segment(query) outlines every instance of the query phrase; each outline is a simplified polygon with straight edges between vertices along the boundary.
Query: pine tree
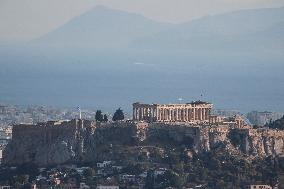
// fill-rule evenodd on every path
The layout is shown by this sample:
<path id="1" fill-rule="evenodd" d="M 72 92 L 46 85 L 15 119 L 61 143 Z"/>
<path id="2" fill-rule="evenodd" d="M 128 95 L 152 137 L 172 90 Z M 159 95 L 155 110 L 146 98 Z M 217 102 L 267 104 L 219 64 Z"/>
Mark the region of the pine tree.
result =
<path id="1" fill-rule="evenodd" d="M 112 120 L 115 121 L 124 120 L 124 116 L 123 109 L 122 111 L 120 107 L 119 109 L 116 110 L 113 116 Z"/>
<path id="2" fill-rule="evenodd" d="M 104 122 L 108 122 L 108 118 L 106 114 L 104 114 L 103 119 Z"/>
<path id="3" fill-rule="evenodd" d="M 104 118 L 101 110 L 97 110 L 96 113 L 95 117 L 96 121 L 102 122 L 103 120 L 104 122 Z"/>

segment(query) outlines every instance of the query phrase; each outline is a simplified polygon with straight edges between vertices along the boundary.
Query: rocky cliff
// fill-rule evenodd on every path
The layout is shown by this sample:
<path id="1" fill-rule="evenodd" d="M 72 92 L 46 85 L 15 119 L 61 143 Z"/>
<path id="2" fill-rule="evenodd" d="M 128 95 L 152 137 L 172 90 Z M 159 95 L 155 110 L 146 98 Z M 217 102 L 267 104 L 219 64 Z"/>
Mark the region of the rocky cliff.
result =
<path id="1" fill-rule="evenodd" d="M 83 142 L 86 137 L 87 139 L 87 132 L 91 127 L 91 122 L 87 121 L 77 120 L 73 120 L 69 122 L 51 122 L 43 123 L 36 125 L 15 125 L 13 128 L 13 137 L 12 141 L 8 144 L 4 151 L 3 156 L 3 164 L 16 164 L 31 163 L 47 165 L 48 164 L 60 164 L 69 161 L 75 161 L 80 160 L 83 153 Z"/>
<path id="2" fill-rule="evenodd" d="M 74 120 L 67 122 L 49 122 L 36 125 L 17 125 L 13 127 L 13 138 L 5 150 L 3 156 L 3 164 L 14 165 L 26 163 L 34 163 L 40 165 L 60 164 L 70 162 L 92 162 L 125 158 L 130 158 L 137 159 L 140 154 L 152 152 L 156 152 L 162 155 L 163 151 L 163 147 L 172 147 L 182 145 L 194 153 L 202 153 L 221 146 L 232 154 L 252 157 L 261 157 L 282 155 L 284 151 L 284 132 L 276 130 L 237 129 L 230 129 L 227 125 L 221 126 L 208 125 L 206 126 L 191 126 L 184 124 L 146 123 L 121 122 L 113 123 L 95 123 L 90 121 L 78 120 Z"/>

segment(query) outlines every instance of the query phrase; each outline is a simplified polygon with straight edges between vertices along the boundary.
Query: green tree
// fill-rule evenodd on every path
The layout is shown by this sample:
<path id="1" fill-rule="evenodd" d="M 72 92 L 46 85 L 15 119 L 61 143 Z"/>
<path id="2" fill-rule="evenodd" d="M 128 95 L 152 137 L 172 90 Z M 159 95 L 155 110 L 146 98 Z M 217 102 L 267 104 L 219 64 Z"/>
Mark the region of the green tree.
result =
<path id="1" fill-rule="evenodd" d="M 179 188 L 178 189 L 183 187 L 186 182 L 186 180 L 187 180 L 185 175 L 183 174 L 179 174 L 171 170 L 165 172 L 164 176 L 168 182 L 168 187 L 170 186 L 175 188 Z"/>
<path id="2" fill-rule="evenodd" d="M 241 145 L 243 140 L 244 140 L 245 137 L 244 134 L 239 133 L 238 130 L 234 129 L 233 129 L 229 131 L 229 135 L 228 138 L 229 138 L 231 143 L 235 146 Z"/>
<path id="3" fill-rule="evenodd" d="M 83 173 L 83 174 L 86 178 L 95 176 L 95 171 L 91 168 L 87 168 L 89 169 L 85 169 Z"/>
<path id="4" fill-rule="evenodd" d="M 267 125 L 266 123 L 266 126 L 272 128 L 273 129 L 277 129 L 284 130 L 284 115 L 281 119 L 275 120 L 273 123 L 271 119 L 270 121 Z"/>
<path id="5" fill-rule="evenodd" d="M 154 175 L 154 171 L 153 170 L 149 170 L 147 173 L 147 176 L 145 182 L 145 188 L 149 189 L 153 189 L 154 187 L 155 182 Z"/>
<path id="6" fill-rule="evenodd" d="M 13 182 L 14 188 L 19 188 L 28 183 L 29 179 L 29 175 L 17 175 L 13 177 Z"/>
<path id="7" fill-rule="evenodd" d="M 104 114 L 103 119 L 104 122 L 108 122 L 108 118 L 106 114 Z"/>
<path id="8" fill-rule="evenodd" d="M 97 110 L 95 116 L 96 121 L 97 121 L 101 122 L 104 121 L 104 117 L 101 110 Z"/>
<path id="9" fill-rule="evenodd" d="M 116 110 L 113 116 L 112 120 L 115 121 L 124 120 L 124 116 L 123 109 L 122 111 L 120 107 L 119 109 Z"/>

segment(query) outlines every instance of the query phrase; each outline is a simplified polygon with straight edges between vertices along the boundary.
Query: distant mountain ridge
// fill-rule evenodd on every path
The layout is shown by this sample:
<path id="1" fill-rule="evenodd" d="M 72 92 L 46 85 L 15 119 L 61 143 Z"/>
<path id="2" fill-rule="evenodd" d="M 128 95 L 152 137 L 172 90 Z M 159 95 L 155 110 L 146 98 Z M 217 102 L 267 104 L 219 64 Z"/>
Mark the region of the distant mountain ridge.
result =
<path id="1" fill-rule="evenodd" d="M 156 50 L 235 50 L 263 50 L 284 49 L 284 7 L 249 10 L 242 10 L 230 13 L 205 17 L 177 25 L 166 23 L 157 22 L 134 13 L 128 13 L 123 11 L 111 9 L 99 6 L 73 19 L 56 30 L 34 41 L 36 44 L 67 47 L 81 47 L 101 49 L 130 49 L 143 50 L 147 49 Z"/>
<path id="2" fill-rule="evenodd" d="M 275 43 L 277 48 L 284 48 L 284 34 L 283 30 L 284 16 L 284 7 L 279 8 L 248 10 L 243 10 L 231 13 L 213 16 L 210 16 L 198 19 L 178 25 L 173 28 L 148 37 L 149 38 L 140 39 L 134 42 L 133 45 L 139 48 L 166 49 L 188 49 L 192 50 L 196 49 L 201 50 L 209 49 L 238 50 L 242 49 L 245 50 L 263 48 L 273 48 Z M 273 36 L 276 32 L 277 36 Z"/>
<path id="3" fill-rule="evenodd" d="M 81 15 L 76 17 L 57 29 L 45 35 L 34 41 L 34 42 L 38 44 L 49 45 L 55 45 L 71 47 L 74 46 L 87 46 L 99 48 L 121 48 L 126 47 L 129 43 L 135 39 L 147 36 L 161 31 L 167 29 L 172 26 L 172 24 L 166 23 L 160 23 L 146 18 L 140 15 L 117 10 L 110 9 L 103 6 L 98 6 L 93 9 Z"/>

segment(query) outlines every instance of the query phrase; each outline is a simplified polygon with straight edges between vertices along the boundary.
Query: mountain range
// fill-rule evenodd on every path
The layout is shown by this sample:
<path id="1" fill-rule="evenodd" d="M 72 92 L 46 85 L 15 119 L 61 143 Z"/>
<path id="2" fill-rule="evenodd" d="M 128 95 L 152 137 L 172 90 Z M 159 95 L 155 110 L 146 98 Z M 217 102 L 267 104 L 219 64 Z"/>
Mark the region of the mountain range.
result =
<path id="1" fill-rule="evenodd" d="M 67 23 L 55 30 L 45 35 L 34 41 L 35 43 L 45 45 L 68 47 L 77 46 L 81 47 L 83 46 L 101 49 L 108 48 L 125 48 L 133 41 L 140 38 L 148 36 L 161 31 L 166 30 L 173 25 L 166 23 L 160 23 L 146 18 L 140 15 L 117 10 L 110 9 L 103 6 L 97 6 L 91 10 L 71 20 Z"/>
<path id="2" fill-rule="evenodd" d="M 68 22 L 55 30 L 32 41 L 28 44 L 16 46 L 4 47 L 0 43 L 0 101 L 12 104 L 41 104 L 60 106 L 80 106 L 94 107 L 111 111 L 115 110 L 116 106 L 124 107 L 136 101 L 151 103 L 179 103 L 174 100 L 180 97 L 189 100 L 200 100 L 200 94 L 204 94 L 205 100 L 222 106 L 216 108 L 237 109 L 243 111 L 258 110 L 283 111 L 284 103 L 283 80 L 284 34 L 284 7 L 280 8 L 251 10 L 243 10 L 235 12 L 205 17 L 179 24 L 161 23 L 136 14 L 111 9 L 104 7 L 96 7 L 91 10 L 72 19 Z"/>
<path id="3" fill-rule="evenodd" d="M 98 6 L 93 9 L 81 15 L 76 17 L 57 29 L 31 42 L 40 45 L 66 47 L 82 47 L 100 49 L 132 49 L 143 50 L 147 49 L 156 50 L 252 50 L 283 50 L 284 46 L 284 7 L 249 10 L 244 10 L 218 15 L 208 16 L 180 24 L 174 24 L 158 22 L 133 13 L 110 9 L 102 6 Z"/>

